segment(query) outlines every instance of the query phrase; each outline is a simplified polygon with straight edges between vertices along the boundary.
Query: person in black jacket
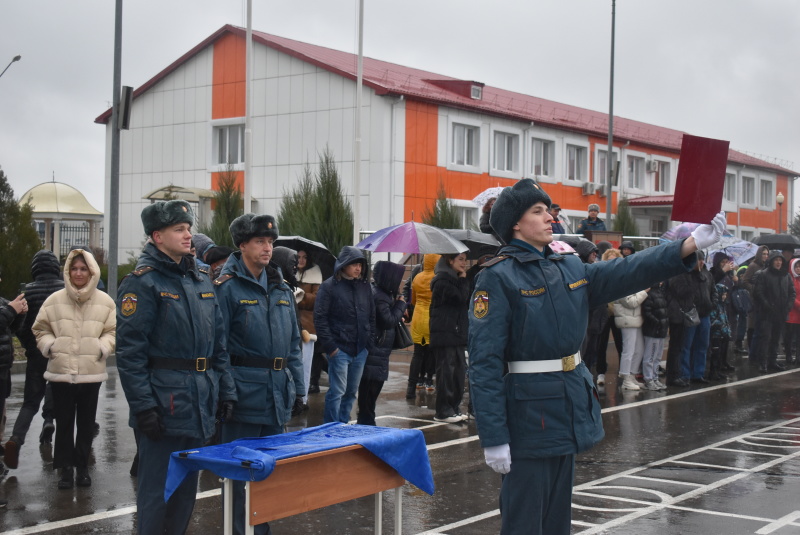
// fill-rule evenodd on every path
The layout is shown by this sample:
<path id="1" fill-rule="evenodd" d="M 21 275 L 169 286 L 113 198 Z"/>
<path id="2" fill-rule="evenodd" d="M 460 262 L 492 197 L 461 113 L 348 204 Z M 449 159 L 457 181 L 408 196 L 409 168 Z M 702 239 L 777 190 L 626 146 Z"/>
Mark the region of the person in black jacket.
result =
<path id="1" fill-rule="evenodd" d="M 436 409 L 434 420 L 455 423 L 463 421 L 465 417 L 460 410 L 465 385 L 467 336 L 468 322 L 467 313 L 470 296 L 469 289 L 469 282 L 466 276 L 466 253 L 442 255 L 434 269 L 435 275 L 431 283 L 432 296 L 430 310 L 430 343 L 436 362 Z"/>
<path id="2" fill-rule="evenodd" d="M 375 317 L 376 339 L 375 348 L 368 353 L 358 390 L 358 414 L 357 423 L 364 425 L 375 425 L 375 410 L 377 399 L 389 374 L 389 361 L 395 336 L 395 328 L 402 319 L 406 306 L 405 296 L 398 292 L 406 266 L 386 261 L 378 261 L 374 267 L 372 291 L 375 304 Z"/>
<path id="3" fill-rule="evenodd" d="M 682 274 L 670 280 L 671 289 L 679 295 L 691 297 L 691 302 L 682 306 L 682 312 L 689 312 L 692 306 L 696 308 L 700 321 L 698 325 L 685 327 L 683 344 L 681 356 L 681 377 L 695 383 L 708 383 L 705 374 L 706 357 L 709 345 L 710 327 L 709 316 L 714 308 L 713 297 L 715 291 L 713 277 L 704 267 L 704 256 L 698 250 L 696 267 L 688 273 Z"/>
<path id="4" fill-rule="evenodd" d="M 314 322 L 320 347 L 328 356 L 329 389 L 325 396 L 324 423 L 337 422 L 347 423 L 354 403 L 367 355 L 374 343 L 375 323 L 375 306 L 370 285 L 366 279 L 366 261 L 361 251 L 353 246 L 343 246 L 334 267 L 334 275 L 323 282 L 318 291 L 314 311 Z"/>
<path id="5" fill-rule="evenodd" d="M 662 384 L 658 378 L 658 368 L 662 358 L 665 342 L 669 327 L 668 309 L 665 285 L 661 282 L 651 288 L 648 297 L 642 304 L 642 310 L 643 320 L 642 331 L 644 338 L 643 369 L 643 377 L 645 381 L 645 390 L 661 390 L 666 389 L 666 385 Z"/>
<path id="6" fill-rule="evenodd" d="M 33 282 L 26 284 L 25 295 L 29 308 L 28 313 L 17 335 L 26 352 L 27 362 L 23 403 L 9 439 L 5 445 L 5 464 L 15 470 L 18 466 L 19 451 L 24 442 L 32 421 L 39 409 L 40 404 L 45 396 L 47 382 L 44 378 L 48 360 L 37 348 L 36 339 L 32 332 L 31 328 L 44 301 L 53 293 L 64 288 L 61 265 L 54 253 L 48 250 L 41 250 L 34 255 L 30 265 Z M 45 419 L 40 437 L 40 443 L 50 442 L 54 431 L 52 399 L 42 408 L 42 417 Z"/>
<path id="7" fill-rule="evenodd" d="M 756 331 L 763 335 L 757 346 L 757 361 L 759 365 L 759 371 L 781 371 L 786 368 L 777 362 L 777 347 L 783 327 L 794 302 L 796 295 L 793 283 L 788 272 L 783 270 L 784 259 L 779 251 L 771 251 L 765 268 L 756 274 L 753 284 L 753 297 L 757 320 Z"/>

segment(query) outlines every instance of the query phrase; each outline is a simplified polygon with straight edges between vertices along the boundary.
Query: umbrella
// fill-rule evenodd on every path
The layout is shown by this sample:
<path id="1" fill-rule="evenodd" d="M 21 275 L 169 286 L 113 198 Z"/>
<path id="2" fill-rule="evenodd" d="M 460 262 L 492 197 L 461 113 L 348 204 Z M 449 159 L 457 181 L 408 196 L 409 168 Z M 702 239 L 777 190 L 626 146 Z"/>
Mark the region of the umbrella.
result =
<path id="1" fill-rule="evenodd" d="M 691 235 L 691 233 L 701 224 L 697 223 L 682 223 L 670 229 L 659 238 L 663 242 L 669 242 L 687 238 Z"/>
<path id="2" fill-rule="evenodd" d="M 324 280 L 333 275 L 333 270 L 336 260 L 336 256 L 328 250 L 326 246 L 321 243 L 299 236 L 281 236 L 274 241 L 273 245 L 286 247 L 296 251 L 303 250 L 307 252 L 311 257 L 312 261 L 319 266 Z"/>
<path id="3" fill-rule="evenodd" d="M 722 252 L 733 258 L 733 261 L 738 265 L 742 265 L 755 256 L 759 246 L 749 241 L 739 239 L 732 236 L 723 236 L 718 243 L 708 249 L 708 257 L 711 258 L 718 252 Z"/>
<path id="4" fill-rule="evenodd" d="M 800 240 L 795 236 L 788 234 L 769 234 L 767 235 L 762 235 L 755 239 L 754 243 L 758 245 L 764 245 L 771 249 L 788 250 L 793 250 L 800 247 Z"/>
<path id="5" fill-rule="evenodd" d="M 457 254 L 469 250 L 467 246 L 453 238 L 442 229 L 421 223 L 416 223 L 412 221 L 379 230 L 355 246 L 360 249 L 376 252 L 391 252 L 429 254 Z"/>
<path id="6" fill-rule="evenodd" d="M 469 229 L 444 229 L 448 234 L 461 242 L 470 249 L 467 253 L 468 259 L 475 260 L 486 254 L 494 254 L 501 244 L 493 235 L 484 233 Z"/>
<path id="7" fill-rule="evenodd" d="M 499 197 L 500 193 L 503 191 L 504 187 L 497 186 L 489 188 L 477 195 L 472 201 L 476 205 L 480 208 L 484 206 L 489 199 Z"/>

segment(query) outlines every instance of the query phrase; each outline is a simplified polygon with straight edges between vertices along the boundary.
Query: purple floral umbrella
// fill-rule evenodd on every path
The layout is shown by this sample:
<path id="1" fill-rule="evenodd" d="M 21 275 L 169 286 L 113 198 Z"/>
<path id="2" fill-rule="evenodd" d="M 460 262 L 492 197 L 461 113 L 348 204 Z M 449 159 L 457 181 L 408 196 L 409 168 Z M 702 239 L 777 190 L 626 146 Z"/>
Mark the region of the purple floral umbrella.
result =
<path id="1" fill-rule="evenodd" d="M 411 221 L 379 230 L 356 245 L 357 248 L 374 252 L 386 252 L 432 254 L 457 254 L 467 251 L 468 247 L 459 241 L 453 238 L 443 230 L 432 226 Z"/>

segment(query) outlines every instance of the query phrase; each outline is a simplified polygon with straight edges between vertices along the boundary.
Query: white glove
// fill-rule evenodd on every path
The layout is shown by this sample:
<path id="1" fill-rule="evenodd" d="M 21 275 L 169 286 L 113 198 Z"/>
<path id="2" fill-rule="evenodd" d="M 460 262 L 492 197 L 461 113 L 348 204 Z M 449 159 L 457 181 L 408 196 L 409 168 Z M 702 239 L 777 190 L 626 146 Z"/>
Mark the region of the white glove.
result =
<path id="1" fill-rule="evenodd" d="M 504 444 L 502 445 L 484 448 L 485 463 L 496 472 L 502 474 L 507 474 L 510 470 L 511 464 L 510 449 L 509 444 Z"/>
<path id="2" fill-rule="evenodd" d="M 706 224 L 698 226 L 691 234 L 694 238 L 698 250 L 705 249 L 717 243 L 726 229 L 727 220 L 725 214 L 722 210 L 712 219 L 711 224 Z"/>

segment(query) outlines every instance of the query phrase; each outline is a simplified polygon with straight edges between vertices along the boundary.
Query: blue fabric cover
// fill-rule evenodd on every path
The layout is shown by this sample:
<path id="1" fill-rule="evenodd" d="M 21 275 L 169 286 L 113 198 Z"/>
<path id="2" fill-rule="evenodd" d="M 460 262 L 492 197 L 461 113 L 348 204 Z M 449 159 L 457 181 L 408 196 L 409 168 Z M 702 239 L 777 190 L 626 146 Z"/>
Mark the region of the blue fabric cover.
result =
<path id="1" fill-rule="evenodd" d="M 394 469 L 405 479 L 430 495 L 434 494 L 434 485 L 425 441 L 422 431 L 358 425 L 348 425 L 335 422 L 290 433 L 265 437 L 244 438 L 229 443 L 172 453 L 168 470 L 164 499 L 168 500 L 189 472 L 206 469 L 221 477 L 243 481 L 260 481 L 266 479 L 273 471 L 277 460 L 358 444 L 364 447 Z M 249 466 L 242 465 L 249 461 Z"/>

